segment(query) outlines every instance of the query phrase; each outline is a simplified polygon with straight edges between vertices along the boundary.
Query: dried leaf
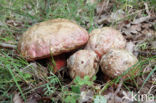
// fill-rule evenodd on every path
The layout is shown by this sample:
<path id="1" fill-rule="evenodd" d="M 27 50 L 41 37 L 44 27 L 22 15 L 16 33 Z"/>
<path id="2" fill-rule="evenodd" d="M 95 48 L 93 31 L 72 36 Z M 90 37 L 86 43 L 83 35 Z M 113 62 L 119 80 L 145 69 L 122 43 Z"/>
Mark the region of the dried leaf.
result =
<path id="1" fill-rule="evenodd" d="M 156 41 L 152 41 L 151 43 L 151 47 L 152 49 L 156 49 Z"/>
<path id="2" fill-rule="evenodd" d="M 36 99 L 35 98 L 32 98 L 28 99 L 26 103 L 38 103 Z"/>
<path id="3" fill-rule="evenodd" d="M 147 17 L 142 17 L 134 20 L 132 23 L 133 24 L 139 24 L 150 19 L 150 16 L 145 16 Z"/>
<path id="4" fill-rule="evenodd" d="M 38 103 L 38 101 L 36 101 L 41 99 L 41 96 L 40 95 L 36 93 L 32 93 L 30 97 L 27 99 L 26 103 Z"/>
<path id="5" fill-rule="evenodd" d="M 122 9 L 120 9 L 116 11 L 111 13 L 110 18 L 111 18 L 111 22 L 114 22 L 122 19 L 123 17 L 124 19 L 125 13 Z"/>
<path id="6" fill-rule="evenodd" d="M 21 98 L 18 93 L 16 93 L 13 98 L 13 103 L 24 103 L 22 99 Z"/>
<path id="7" fill-rule="evenodd" d="M 86 102 L 90 100 L 92 100 L 93 96 L 94 96 L 94 92 L 90 90 L 86 90 L 88 91 L 82 91 L 80 95 L 80 101 L 78 102 L 82 103 Z"/>
<path id="8" fill-rule="evenodd" d="M 109 15 L 104 14 L 100 16 L 100 19 L 96 22 L 99 24 L 106 23 L 110 23 L 118 21 L 122 19 L 123 17 L 124 19 L 125 14 L 123 10 L 120 9 L 118 10 L 114 12 L 113 12 Z"/>
<path id="9" fill-rule="evenodd" d="M 110 1 L 111 0 L 104 0 L 98 4 L 96 8 L 96 10 L 97 14 L 101 15 L 103 11 L 107 11 L 111 6 L 108 6 Z"/>
<path id="10" fill-rule="evenodd" d="M 31 63 L 27 66 L 26 67 L 21 69 L 22 72 L 31 74 L 32 75 L 38 78 L 39 79 L 40 79 L 44 80 L 45 78 L 46 76 L 47 78 L 47 69 L 46 68 L 42 66 L 37 64 L 34 62 L 35 63 Z"/>

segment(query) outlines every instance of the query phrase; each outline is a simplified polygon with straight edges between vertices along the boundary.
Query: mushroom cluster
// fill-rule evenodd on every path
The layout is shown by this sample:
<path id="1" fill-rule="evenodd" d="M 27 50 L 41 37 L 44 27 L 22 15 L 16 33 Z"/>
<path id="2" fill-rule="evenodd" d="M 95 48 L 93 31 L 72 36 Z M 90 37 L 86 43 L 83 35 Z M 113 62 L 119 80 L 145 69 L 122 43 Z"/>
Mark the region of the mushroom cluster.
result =
<path id="1" fill-rule="evenodd" d="M 77 76 L 83 77 L 87 75 L 87 76 L 91 77 L 95 75 L 98 71 L 100 66 L 104 74 L 108 75 L 108 76 L 113 78 L 120 75 L 130 67 L 136 63 L 138 61 L 136 57 L 131 53 L 125 50 L 126 41 L 125 39 L 120 32 L 110 27 L 106 27 L 99 29 L 97 29 L 93 30 L 88 36 L 88 32 L 83 28 L 76 24 L 76 23 L 66 19 L 52 19 L 54 20 L 50 20 L 36 24 L 31 27 L 25 32 L 24 33 L 20 39 L 18 45 L 18 49 L 20 52 L 21 56 L 22 56 L 29 61 L 32 61 L 40 59 L 47 58 L 54 55 L 54 59 L 56 63 L 56 66 L 55 71 L 66 65 L 66 60 L 67 62 L 67 66 L 69 71 L 70 77 L 74 79 Z M 75 51 L 76 49 L 77 51 L 74 53 L 67 59 L 65 53 L 67 53 Z M 78 49 L 84 47 L 83 51 Z"/>
<path id="2" fill-rule="evenodd" d="M 133 54 L 129 52 L 125 49 L 126 43 L 126 41 L 122 34 L 118 31 L 110 27 L 103 27 L 105 28 L 97 29 L 93 30 L 90 34 L 90 37 L 86 47 L 86 49 L 92 50 L 96 52 L 101 60 L 100 61 L 100 66 L 102 70 L 102 72 L 108 76 L 109 77 L 114 78 L 120 75 L 130 68 L 128 67 L 130 67 L 137 63 L 138 60 L 137 59 Z M 131 68 L 130 72 L 131 71 L 136 68 Z"/>

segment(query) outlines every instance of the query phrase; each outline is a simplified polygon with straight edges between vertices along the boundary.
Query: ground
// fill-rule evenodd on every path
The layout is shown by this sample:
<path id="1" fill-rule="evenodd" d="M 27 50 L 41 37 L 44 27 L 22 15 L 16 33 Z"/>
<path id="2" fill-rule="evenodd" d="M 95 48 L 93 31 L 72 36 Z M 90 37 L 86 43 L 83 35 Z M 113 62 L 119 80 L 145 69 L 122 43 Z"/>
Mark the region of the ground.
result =
<path id="1" fill-rule="evenodd" d="M 24 102 L 29 103 L 39 103 L 64 102 L 68 103 L 85 102 L 106 103 L 107 100 L 110 103 L 119 103 L 128 102 L 125 100 L 121 101 L 125 95 L 129 96 L 133 93 L 141 97 L 141 94 L 153 94 L 147 98 L 142 98 L 145 100 L 149 100 L 154 96 L 156 101 L 156 31 L 156 0 L 1 0 L 0 3 L 0 71 L 0 103 L 9 103 L 12 101 L 15 103 L 20 103 Z M 123 80 L 119 77 L 114 79 L 111 79 L 105 76 L 99 71 L 97 75 L 91 81 L 87 76 L 83 79 L 78 77 L 74 80 L 71 80 L 69 76 L 66 68 L 62 68 L 58 73 L 54 74 L 53 73 L 50 66 L 46 66 L 40 61 L 28 62 L 20 56 L 16 47 L 19 39 L 23 32 L 25 31 L 34 24 L 54 18 L 65 18 L 74 21 L 78 24 L 87 29 L 90 33 L 93 29 L 108 26 L 115 28 L 122 32 L 127 41 L 127 49 L 132 52 L 139 60 L 138 64 L 136 65 L 141 71 L 139 75 Z"/>

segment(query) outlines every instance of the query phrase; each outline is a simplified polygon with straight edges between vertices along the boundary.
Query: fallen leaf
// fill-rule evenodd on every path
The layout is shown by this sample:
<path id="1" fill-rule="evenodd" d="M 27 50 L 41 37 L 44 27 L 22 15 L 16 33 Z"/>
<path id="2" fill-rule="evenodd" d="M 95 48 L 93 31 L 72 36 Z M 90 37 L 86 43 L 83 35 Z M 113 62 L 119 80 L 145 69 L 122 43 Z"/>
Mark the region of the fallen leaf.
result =
<path id="1" fill-rule="evenodd" d="M 116 11 L 111 13 L 110 18 L 111 22 L 113 22 L 121 20 L 123 17 L 124 19 L 125 13 L 122 9 L 120 9 Z"/>
<path id="2" fill-rule="evenodd" d="M 152 41 L 151 43 L 151 47 L 152 49 L 156 49 L 156 41 Z"/>
<path id="3" fill-rule="evenodd" d="M 89 90 L 85 91 L 82 91 L 80 95 L 80 99 L 79 102 L 82 103 L 86 102 L 93 99 L 94 94 L 93 91 Z"/>
<path id="4" fill-rule="evenodd" d="M 111 7 L 109 2 L 111 1 L 109 0 L 102 0 L 102 2 L 101 2 L 97 5 L 96 10 L 97 14 L 101 15 L 103 13 L 101 12 L 107 11 L 109 11 L 107 10 Z"/>
<path id="5" fill-rule="evenodd" d="M 142 17 L 134 20 L 132 23 L 133 24 L 139 24 L 150 19 L 150 16 L 145 16 L 147 17 Z"/>
<path id="6" fill-rule="evenodd" d="M 48 73 L 47 68 L 43 67 L 45 66 L 40 65 L 35 62 L 31 63 L 24 68 L 21 68 L 20 70 L 25 73 L 28 73 L 34 76 L 35 77 L 37 77 L 39 79 L 44 80 Z"/>
<path id="7" fill-rule="evenodd" d="M 24 103 L 22 99 L 21 98 L 18 93 L 15 93 L 15 94 L 13 98 L 13 103 Z"/>

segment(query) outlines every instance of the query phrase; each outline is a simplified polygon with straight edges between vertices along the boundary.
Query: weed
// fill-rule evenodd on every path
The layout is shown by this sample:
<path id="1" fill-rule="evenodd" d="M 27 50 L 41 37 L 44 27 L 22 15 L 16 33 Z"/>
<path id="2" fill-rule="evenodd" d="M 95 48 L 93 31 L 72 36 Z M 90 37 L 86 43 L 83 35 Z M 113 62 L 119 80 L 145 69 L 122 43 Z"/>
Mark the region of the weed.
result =
<path id="1" fill-rule="evenodd" d="M 85 76 L 84 78 L 80 78 L 78 75 L 73 81 L 73 84 L 69 86 L 71 87 L 66 88 L 68 87 L 63 87 L 62 89 L 63 95 L 62 93 L 63 97 L 64 98 L 62 98 L 65 103 L 76 103 L 76 100 L 77 102 L 80 98 L 81 92 L 81 88 L 83 88 L 83 86 L 88 86 L 89 87 L 93 86 L 93 81 L 97 78 L 95 76 L 92 78 L 88 77 L 90 76 Z M 71 90 L 68 89 L 71 88 Z"/>
<path id="2" fill-rule="evenodd" d="M 144 42 L 140 44 L 137 46 L 137 47 L 142 50 L 143 50 L 147 49 L 148 45 L 148 42 Z"/>

